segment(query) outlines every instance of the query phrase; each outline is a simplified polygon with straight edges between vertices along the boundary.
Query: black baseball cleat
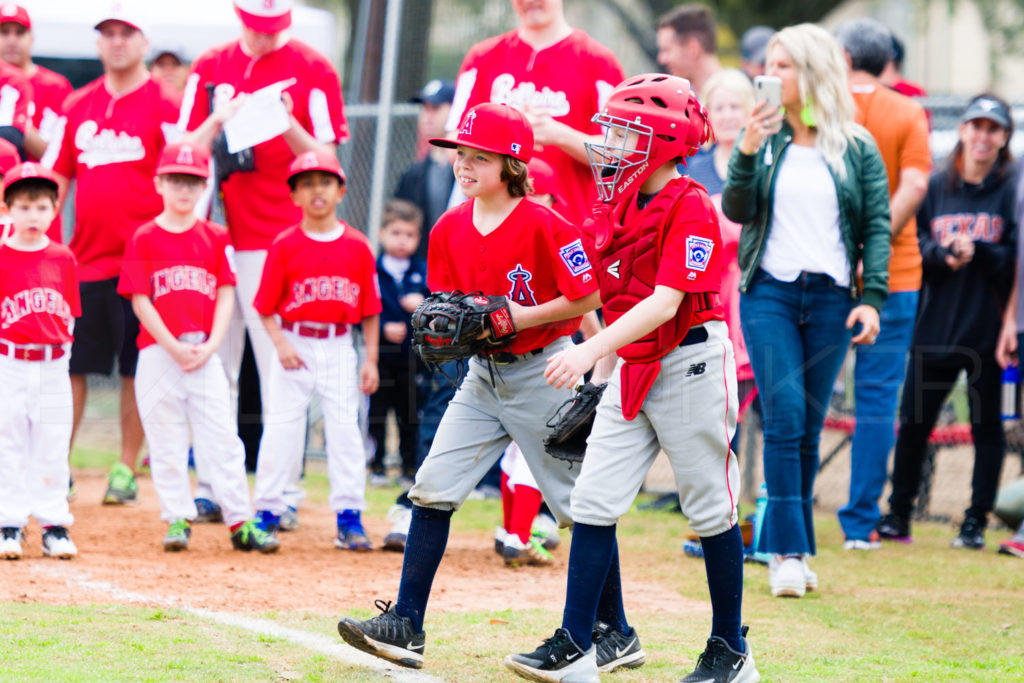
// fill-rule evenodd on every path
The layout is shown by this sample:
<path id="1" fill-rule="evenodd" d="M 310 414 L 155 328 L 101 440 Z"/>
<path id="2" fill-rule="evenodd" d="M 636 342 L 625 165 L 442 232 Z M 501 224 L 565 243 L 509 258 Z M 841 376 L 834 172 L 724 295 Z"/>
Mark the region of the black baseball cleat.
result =
<path id="1" fill-rule="evenodd" d="M 599 673 L 611 673 L 620 668 L 627 668 L 632 669 L 641 667 L 645 662 L 645 654 L 641 646 L 636 630 L 632 627 L 627 634 L 616 630 L 603 621 L 597 621 L 592 635 L 592 639 L 597 651 L 596 657 Z"/>
<path id="2" fill-rule="evenodd" d="M 504 660 L 505 666 L 521 677 L 529 680 L 559 683 L 599 683 L 599 678 L 596 657 L 596 647 L 592 646 L 586 653 L 575 643 L 567 630 L 560 627 L 532 653 L 508 655 Z"/>
<path id="3" fill-rule="evenodd" d="M 418 669 L 422 668 L 425 645 L 425 631 L 415 632 L 410 618 L 399 616 L 391 607 L 392 603 L 375 599 L 375 606 L 383 613 L 366 621 L 361 621 L 347 617 L 341 619 L 338 624 L 338 632 L 345 642 L 359 650 L 394 662 L 402 666 Z"/>
<path id="4" fill-rule="evenodd" d="M 679 683 L 757 683 L 760 679 L 760 675 L 755 666 L 750 647 L 745 637 L 749 627 L 743 626 L 741 631 L 745 650 L 744 654 L 733 650 L 721 637 L 713 636 L 708 639 L 706 648 L 699 658 L 697 666 L 693 672 L 682 679 Z"/>

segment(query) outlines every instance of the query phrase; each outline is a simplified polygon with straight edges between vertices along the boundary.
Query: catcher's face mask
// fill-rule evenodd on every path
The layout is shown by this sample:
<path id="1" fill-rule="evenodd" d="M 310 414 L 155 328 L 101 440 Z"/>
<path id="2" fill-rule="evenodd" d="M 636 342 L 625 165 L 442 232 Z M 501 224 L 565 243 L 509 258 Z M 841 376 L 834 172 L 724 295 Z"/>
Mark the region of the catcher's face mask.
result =
<path id="1" fill-rule="evenodd" d="M 591 119 L 602 126 L 605 132 L 603 143 L 584 143 L 600 199 L 607 202 L 619 199 L 637 183 L 642 183 L 650 173 L 648 161 L 650 154 L 653 131 L 650 126 L 600 112 Z"/>

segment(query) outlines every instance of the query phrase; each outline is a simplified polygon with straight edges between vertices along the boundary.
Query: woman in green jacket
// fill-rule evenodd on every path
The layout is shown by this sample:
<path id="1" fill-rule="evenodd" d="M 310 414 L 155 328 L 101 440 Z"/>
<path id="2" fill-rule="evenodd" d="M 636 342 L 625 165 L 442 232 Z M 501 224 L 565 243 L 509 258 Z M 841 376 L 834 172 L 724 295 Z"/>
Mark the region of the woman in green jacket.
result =
<path id="1" fill-rule="evenodd" d="M 817 575 L 808 567 L 807 557 L 816 553 L 812 514 L 813 485 L 819 462 L 819 438 L 832 389 L 850 342 L 872 344 L 879 329 L 879 310 L 887 295 L 890 219 L 886 170 L 871 135 L 854 122 L 854 104 L 847 88 L 845 58 L 832 36 L 818 26 L 803 24 L 781 30 L 769 43 L 766 73 L 781 79 L 783 113 L 761 101 L 756 107 L 732 155 L 722 199 L 724 215 L 742 225 L 738 257 L 741 270 L 740 318 L 764 412 L 764 469 L 768 500 L 757 551 L 771 553 L 770 584 L 774 596 L 800 597 L 818 587 Z"/>

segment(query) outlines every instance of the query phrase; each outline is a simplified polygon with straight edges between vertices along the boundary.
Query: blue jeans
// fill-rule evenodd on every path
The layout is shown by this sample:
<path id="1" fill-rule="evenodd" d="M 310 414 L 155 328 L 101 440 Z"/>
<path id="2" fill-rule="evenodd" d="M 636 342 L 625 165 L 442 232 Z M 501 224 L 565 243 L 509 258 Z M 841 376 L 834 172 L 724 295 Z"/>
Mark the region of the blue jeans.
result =
<path id="1" fill-rule="evenodd" d="M 763 408 L 764 468 L 768 499 L 757 551 L 779 554 L 814 554 L 816 550 L 812 513 L 813 486 L 819 463 L 819 441 L 834 382 L 842 365 L 851 337 L 844 324 L 853 304 L 849 290 L 836 285 L 833 279 L 823 274 L 803 273 L 793 283 L 781 282 L 759 269 L 747 291 L 740 299 L 741 323 Z"/>
<path id="2" fill-rule="evenodd" d="M 855 379 L 856 427 L 851 446 L 851 472 L 848 504 L 837 513 L 846 539 L 868 540 L 880 517 L 878 502 L 887 479 L 887 461 L 895 440 L 895 426 L 899 392 L 906 374 L 907 354 L 913 337 L 919 291 L 891 292 L 880 313 L 881 329 L 874 345 L 859 345 L 856 352 Z"/>

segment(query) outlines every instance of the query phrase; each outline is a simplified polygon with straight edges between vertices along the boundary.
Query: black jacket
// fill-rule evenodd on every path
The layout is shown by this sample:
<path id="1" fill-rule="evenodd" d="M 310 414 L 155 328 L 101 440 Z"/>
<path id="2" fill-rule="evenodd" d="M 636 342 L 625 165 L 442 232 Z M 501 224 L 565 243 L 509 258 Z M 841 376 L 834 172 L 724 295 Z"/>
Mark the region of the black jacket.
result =
<path id="1" fill-rule="evenodd" d="M 429 156 L 411 165 L 400 178 L 394 194 L 395 198 L 407 200 L 417 205 L 423 213 L 423 227 L 417 253 L 418 258 L 426 260 L 429 234 L 433 226 L 442 213 L 448 208 L 448 204 L 454 184 L 454 174 L 451 165 L 437 163 Z"/>
<path id="2" fill-rule="evenodd" d="M 406 326 L 406 336 L 400 348 L 401 352 L 406 352 L 410 347 L 412 335 L 411 314 L 403 309 L 399 303 L 400 299 L 408 294 L 417 293 L 427 296 L 429 292 L 426 283 L 427 262 L 416 256 L 412 256 L 409 267 L 401 281 L 397 281 L 384 269 L 381 256 L 377 261 L 377 269 L 381 295 L 382 307 L 380 322 L 382 331 L 385 323 L 394 322 L 404 322 Z M 390 343 L 381 334 L 381 348 L 383 352 L 385 345 L 390 350 L 399 351 Z"/>
<path id="3" fill-rule="evenodd" d="M 950 190 L 948 170 L 943 170 L 931 175 L 926 196 L 917 212 L 917 230 L 922 258 L 923 278 L 919 310 L 913 345 L 916 352 L 936 361 L 951 357 L 955 347 L 970 349 L 985 357 L 993 356 L 1001 325 L 1003 311 L 1013 282 L 1016 250 L 1017 228 L 1015 217 L 1015 174 L 999 180 L 994 169 L 980 185 L 962 183 Z M 965 230 L 971 231 L 975 249 L 972 261 L 954 272 L 944 262 L 950 252 L 940 245 L 946 235 Z"/>

